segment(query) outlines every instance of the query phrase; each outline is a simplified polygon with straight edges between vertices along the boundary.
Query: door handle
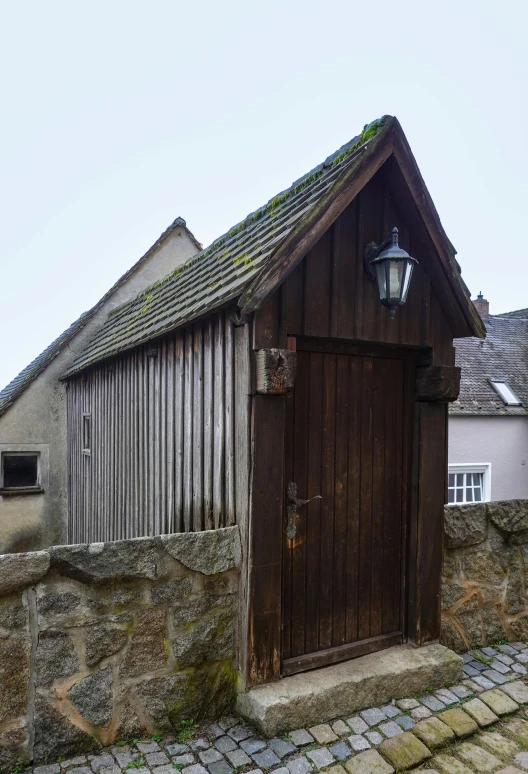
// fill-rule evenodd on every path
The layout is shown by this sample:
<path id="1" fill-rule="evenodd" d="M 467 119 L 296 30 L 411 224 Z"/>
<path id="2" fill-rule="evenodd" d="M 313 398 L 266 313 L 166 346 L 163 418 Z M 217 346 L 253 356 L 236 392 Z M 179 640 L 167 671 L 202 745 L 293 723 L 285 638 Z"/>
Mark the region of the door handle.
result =
<path id="1" fill-rule="evenodd" d="M 289 482 L 287 489 L 287 510 L 288 520 L 286 530 L 287 539 L 292 540 L 295 538 L 297 529 L 296 522 L 296 517 L 299 507 L 304 505 L 316 499 L 323 499 L 319 494 L 306 500 L 298 499 L 297 494 L 297 485 L 293 482 Z"/>

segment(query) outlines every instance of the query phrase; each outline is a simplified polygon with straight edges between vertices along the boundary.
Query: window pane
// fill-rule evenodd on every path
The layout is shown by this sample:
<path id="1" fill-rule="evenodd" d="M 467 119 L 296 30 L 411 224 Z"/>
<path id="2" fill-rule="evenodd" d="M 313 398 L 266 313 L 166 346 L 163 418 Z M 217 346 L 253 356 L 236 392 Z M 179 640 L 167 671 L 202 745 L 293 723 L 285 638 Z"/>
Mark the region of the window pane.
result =
<path id="1" fill-rule="evenodd" d="M 458 503 L 462 503 L 463 501 L 463 490 L 462 488 L 458 488 L 456 491 L 456 502 Z"/>
<path id="2" fill-rule="evenodd" d="M 455 474 L 451 473 L 449 473 L 448 478 L 448 485 L 449 487 L 453 487 L 455 484 Z"/>
<path id="3" fill-rule="evenodd" d="M 3 468 L 3 486 L 6 488 L 21 488 L 37 486 L 38 482 L 38 455 L 34 454 L 30 455 L 13 455 L 5 454 L 2 456 Z"/>
<path id="4" fill-rule="evenodd" d="M 448 503 L 451 504 L 455 502 L 454 491 L 453 489 L 448 489 Z"/>
<path id="5" fill-rule="evenodd" d="M 475 502 L 481 502 L 482 500 L 481 493 L 481 489 L 480 487 L 476 487 L 474 490 L 474 496 Z"/>
<path id="6" fill-rule="evenodd" d="M 473 502 L 473 490 L 470 488 L 468 488 L 466 492 L 466 501 L 469 503 Z"/>

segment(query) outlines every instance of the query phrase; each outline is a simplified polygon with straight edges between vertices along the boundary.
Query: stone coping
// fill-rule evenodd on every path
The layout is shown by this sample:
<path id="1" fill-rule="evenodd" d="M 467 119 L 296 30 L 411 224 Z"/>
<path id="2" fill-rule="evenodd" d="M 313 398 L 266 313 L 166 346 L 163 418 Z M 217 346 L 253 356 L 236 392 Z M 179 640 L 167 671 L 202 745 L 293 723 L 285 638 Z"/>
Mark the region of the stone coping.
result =
<path id="1" fill-rule="evenodd" d="M 486 540 L 488 536 L 488 525 L 492 524 L 504 537 L 512 537 L 514 542 L 528 542 L 528 499 L 513 499 L 515 500 L 499 501 L 461 505 L 449 505 L 445 507 L 444 541 L 447 548 L 455 548 L 476 545 Z"/>
<path id="2" fill-rule="evenodd" d="M 119 580 L 157 579 L 162 572 L 163 558 L 167 554 L 189 569 L 207 575 L 212 575 L 238 568 L 241 562 L 241 545 L 238 526 L 192 533 L 182 533 L 101 543 L 54 546 L 42 551 L 0 555 L 0 597 L 16 591 L 35 585 L 51 570 L 57 570 L 60 574 L 85 583 L 97 583 Z"/>

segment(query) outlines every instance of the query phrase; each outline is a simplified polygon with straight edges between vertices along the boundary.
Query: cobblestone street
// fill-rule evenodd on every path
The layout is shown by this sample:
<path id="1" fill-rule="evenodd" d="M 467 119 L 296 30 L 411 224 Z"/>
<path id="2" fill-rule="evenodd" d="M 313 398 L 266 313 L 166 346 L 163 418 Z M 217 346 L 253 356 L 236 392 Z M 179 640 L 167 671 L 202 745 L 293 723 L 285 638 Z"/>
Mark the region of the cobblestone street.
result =
<path id="1" fill-rule="evenodd" d="M 293 729 L 276 738 L 265 739 L 238 717 L 226 717 L 201 729 L 184 728 L 172 737 L 137 740 L 127 740 L 93 754 L 34 768 L 32 774 L 119 774 L 132 771 L 136 774 L 223 774 L 315 774 L 323 770 L 331 774 L 390 774 L 395 771 L 415 770 L 431 774 L 467 774 L 485 772 L 512 774 L 528 771 L 528 709 L 528 688 L 524 681 L 528 674 L 528 645 L 523 642 L 471 651 L 463 656 L 465 679 L 460 684 L 429 692 L 421 696 L 405 698 L 381 707 L 370 707 L 351 716 L 307 728 Z"/>

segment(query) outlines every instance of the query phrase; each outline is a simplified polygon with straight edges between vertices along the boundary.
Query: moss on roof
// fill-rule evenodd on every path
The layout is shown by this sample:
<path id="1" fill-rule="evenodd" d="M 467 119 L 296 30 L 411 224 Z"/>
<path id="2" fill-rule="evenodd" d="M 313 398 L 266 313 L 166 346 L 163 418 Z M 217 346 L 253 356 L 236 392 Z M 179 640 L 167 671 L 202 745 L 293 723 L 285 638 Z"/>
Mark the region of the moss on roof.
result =
<path id="1" fill-rule="evenodd" d="M 277 249 L 286 239 L 298 222 L 318 204 L 339 178 L 362 152 L 369 141 L 390 124 L 391 116 L 386 116 L 364 126 L 362 132 L 316 167 L 231 228 L 208 247 L 167 276 L 145 290 L 134 299 L 113 310 L 104 325 L 65 376 L 71 375 L 99 362 L 168 332 L 240 296 L 268 263 Z"/>

